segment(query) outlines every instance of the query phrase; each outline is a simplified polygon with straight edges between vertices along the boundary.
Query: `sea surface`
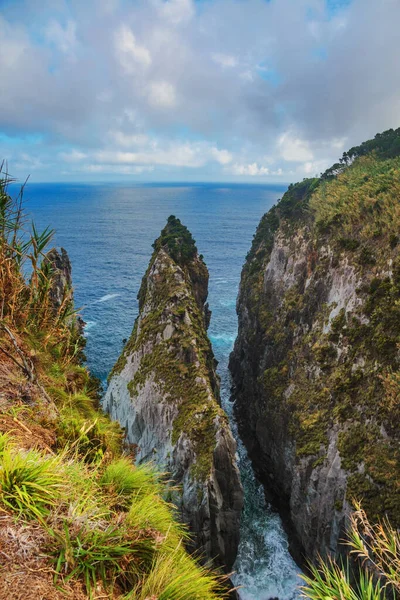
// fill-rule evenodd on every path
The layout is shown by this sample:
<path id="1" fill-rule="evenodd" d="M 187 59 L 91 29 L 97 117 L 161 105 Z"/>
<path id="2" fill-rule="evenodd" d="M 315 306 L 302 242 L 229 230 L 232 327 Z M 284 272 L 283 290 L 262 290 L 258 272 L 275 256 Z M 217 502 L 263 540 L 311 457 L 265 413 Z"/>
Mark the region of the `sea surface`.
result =
<path id="1" fill-rule="evenodd" d="M 237 321 L 235 306 L 242 267 L 260 217 L 281 197 L 285 189 L 281 186 L 204 184 L 133 185 L 117 184 L 29 184 L 25 190 L 26 209 L 40 229 L 49 225 L 56 230 L 55 244 L 66 249 L 72 262 L 76 302 L 86 323 L 87 346 L 86 351 L 89 366 L 93 373 L 104 380 L 122 350 L 124 338 L 129 338 L 138 310 L 137 294 L 152 252 L 152 243 L 157 238 L 169 215 L 174 214 L 190 229 L 210 271 L 209 300 L 212 315 L 209 333 L 219 365 L 222 387 L 223 406 L 230 416 L 233 430 L 237 437 L 229 395 L 230 386 L 228 360 L 237 333 Z M 272 598 L 287 600 L 298 597 L 299 572 L 288 551 L 288 544 L 279 516 L 265 502 L 262 488 L 255 478 L 244 447 L 238 439 L 238 457 L 245 493 L 245 504 L 241 530 L 241 541 L 233 579 L 243 600 L 268 600 Z"/>

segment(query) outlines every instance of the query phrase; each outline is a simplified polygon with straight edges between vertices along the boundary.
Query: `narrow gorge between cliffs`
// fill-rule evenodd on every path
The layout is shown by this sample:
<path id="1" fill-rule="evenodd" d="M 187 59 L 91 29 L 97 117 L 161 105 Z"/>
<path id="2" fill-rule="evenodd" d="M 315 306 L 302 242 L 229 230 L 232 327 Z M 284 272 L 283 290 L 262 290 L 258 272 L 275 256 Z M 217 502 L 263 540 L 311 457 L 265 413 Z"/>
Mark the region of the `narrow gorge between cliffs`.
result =
<path id="1" fill-rule="evenodd" d="M 232 580 L 235 585 L 240 587 L 239 594 L 241 600 L 268 600 L 272 598 L 278 598 L 282 600 L 292 600 L 301 596 L 298 587 L 302 583 L 299 577 L 300 571 L 290 554 L 288 548 L 288 541 L 279 514 L 266 502 L 263 486 L 257 481 L 246 449 L 238 434 L 237 427 L 233 413 L 233 405 L 230 401 L 230 390 L 231 380 L 227 362 L 230 354 L 221 352 L 216 354 L 219 361 L 218 371 L 221 378 L 221 400 L 223 408 L 228 414 L 233 434 L 237 442 L 238 463 L 244 492 L 244 507 L 241 520 L 240 539 L 238 554 L 234 567 L 235 573 Z M 235 315 L 232 315 L 232 328 L 235 324 Z"/>
<path id="2" fill-rule="evenodd" d="M 212 316 L 208 334 L 211 340 L 221 379 L 221 396 L 223 407 L 229 416 L 234 435 L 238 436 L 232 414 L 228 360 L 237 333 L 236 298 L 238 293 L 241 269 L 260 218 L 284 192 L 283 186 L 169 186 L 163 187 L 46 185 L 31 187 L 29 195 L 30 209 L 37 223 L 44 226 L 51 222 L 57 232 L 56 244 L 68 248 L 73 268 L 76 303 L 81 308 L 86 327 L 88 364 L 93 373 L 104 381 L 121 351 L 123 339 L 129 337 L 138 309 L 136 296 L 152 252 L 151 244 L 157 236 L 169 214 L 176 214 L 192 233 L 210 271 L 209 300 Z M 268 600 L 272 598 L 291 600 L 298 594 L 296 587 L 302 582 L 298 577 L 299 570 L 289 554 L 287 538 L 277 513 L 266 506 L 262 486 L 257 483 L 244 447 L 238 439 L 239 464 L 245 492 L 245 504 L 242 520 L 239 553 L 235 565 L 234 585 L 241 586 L 240 600 Z"/>

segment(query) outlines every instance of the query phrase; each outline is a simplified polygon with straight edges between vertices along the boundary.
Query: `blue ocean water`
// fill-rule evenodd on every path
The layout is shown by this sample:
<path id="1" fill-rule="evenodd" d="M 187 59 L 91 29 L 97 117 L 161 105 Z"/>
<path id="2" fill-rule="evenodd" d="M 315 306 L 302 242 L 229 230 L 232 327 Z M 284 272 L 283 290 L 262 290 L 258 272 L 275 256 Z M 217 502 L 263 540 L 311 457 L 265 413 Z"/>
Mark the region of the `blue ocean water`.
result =
<path id="1" fill-rule="evenodd" d="M 235 306 L 242 266 L 260 217 L 274 204 L 284 191 L 282 186 L 202 184 L 194 185 L 131 185 L 29 184 L 25 190 L 26 208 L 40 229 L 50 225 L 56 230 L 55 244 L 66 249 L 72 261 L 76 303 L 86 323 L 87 346 L 86 351 L 89 366 L 93 373 L 104 380 L 122 350 L 123 339 L 129 337 L 138 311 L 137 294 L 152 252 L 151 244 L 157 238 L 169 215 L 174 213 L 191 231 L 210 271 L 209 300 L 212 315 L 209 333 L 219 365 L 223 406 L 230 416 L 235 433 L 229 394 L 228 358 L 238 329 Z M 268 600 L 273 597 L 288 600 L 297 596 L 296 587 L 299 583 L 298 570 L 288 551 L 287 540 L 278 515 L 266 506 L 262 489 L 255 479 L 245 449 L 239 440 L 238 447 L 239 463 L 245 490 L 245 502 L 238 559 L 235 565 L 234 585 L 241 585 L 240 595 L 243 600 Z"/>

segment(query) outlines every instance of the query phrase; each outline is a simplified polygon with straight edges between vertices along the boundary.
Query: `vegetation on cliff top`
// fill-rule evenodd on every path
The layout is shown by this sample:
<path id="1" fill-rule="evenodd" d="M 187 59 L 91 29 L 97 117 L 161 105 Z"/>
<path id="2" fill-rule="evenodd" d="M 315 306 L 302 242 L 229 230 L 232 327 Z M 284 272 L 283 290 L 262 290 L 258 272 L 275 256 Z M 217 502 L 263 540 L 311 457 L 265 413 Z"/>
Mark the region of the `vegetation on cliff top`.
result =
<path id="1" fill-rule="evenodd" d="M 176 519 L 174 508 L 163 499 L 164 480 L 148 466 L 135 467 L 127 449 L 124 453 L 120 428 L 98 410 L 98 386 L 82 363 L 84 342 L 75 318 L 71 289 L 65 289 L 61 305 L 55 308 L 50 295 L 56 273 L 45 257 L 52 231 L 26 231 L 21 195 L 15 201 L 8 193 L 8 175 L 0 179 L 0 474 L 0 599 L 24 598 L 34 600 L 40 597 L 85 599 L 101 597 L 142 600 L 153 598 L 192 600 L 214 599 L 225 596 L 221 580 L 202 567 L 184 551 L 183 543 L 188 537 L 187 531 Z"/>
<path id="2" fill-rule="evenodd" d="M 182 224 L 180 220 L 173 215 L 168 217 L 167 224 L 163 229 L 159 238 L 154 242 L 153 247 L 156 252 L 161 248 L 166 247 L 167 250 L 172 259 L 178 264 L 182 266 L 193 260 L 197 253 L 195 242 L 190 231 Z"/>

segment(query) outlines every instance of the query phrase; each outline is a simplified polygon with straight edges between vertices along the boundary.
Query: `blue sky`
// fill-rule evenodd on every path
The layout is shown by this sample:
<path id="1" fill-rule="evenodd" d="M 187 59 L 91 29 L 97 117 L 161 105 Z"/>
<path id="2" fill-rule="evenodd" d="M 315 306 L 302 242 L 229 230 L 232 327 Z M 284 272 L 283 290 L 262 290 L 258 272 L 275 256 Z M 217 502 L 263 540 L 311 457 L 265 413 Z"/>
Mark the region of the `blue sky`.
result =
<path id="1" fill-rule="evenodd" d="M 319 173 L 339 157 L 345 149 L 387 128 L 400 126 L 399 0 L 84 0 L 0 0 L 0 158 L 7 158 L 10 172 L 22 179 L 29 173 L 32 181 L 191 181 L 288 182 Z"/>

